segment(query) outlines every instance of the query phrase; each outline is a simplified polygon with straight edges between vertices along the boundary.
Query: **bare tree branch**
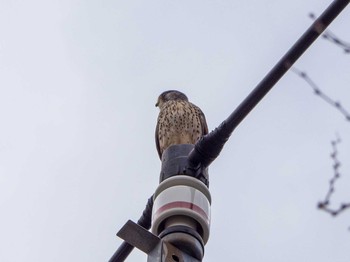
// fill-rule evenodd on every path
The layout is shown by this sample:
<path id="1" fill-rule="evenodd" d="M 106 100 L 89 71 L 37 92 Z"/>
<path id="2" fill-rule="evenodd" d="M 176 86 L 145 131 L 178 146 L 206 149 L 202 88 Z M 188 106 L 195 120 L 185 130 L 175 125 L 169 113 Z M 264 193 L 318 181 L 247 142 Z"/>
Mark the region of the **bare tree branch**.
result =
<path id="1" fill-rule="evenodd" d="M 342 40 L 338 37 L 332 32 L 329 30 L 325 30 L 322 36 L 325 39 L 337 45 L 341 48 L 343 49 L 346 54 L 350 54 L 350 43 L 346 42 Z M 309 17 L 314 20 L 316 19 L 316 16 L 312 13 L 311 14 L 310 12 Z"/>
<path id="2" fill-rule="evenodd" d="M 331 208 L 330 205 L 330 200 L 335 191 L 335 185 L 336 181 L 340 178 L 341 174 L 340 176 L 339 168 L 341 165 L 340 161 L 338 159 L 338 151 L 337 147 L 340 142 L 341 144 L 341 140 L 338 136 L 335 140 L 331 141 L 332 148 L 332 152 L 330 156 L 332 158 L 333 162 L 333 176 L 329 182 L 329 188 L 324 200 L 318 203 L 318 208 L 334 216 L 335 216 L 342 212 L 348 208 L 350 208 L 350 203 L 341 203 L 338 208 Z"/>
<path id="3" fill-rule="evenodd" d="M 291 70 L 293 72 L 299 76 L 306 81 L 313 90 L 315 94 L 316 95 L 317 95 L 330 105 L 334 107 L 344 115 L 347 121 L 350 121 L 350 114 L 339 102 L 332 99 L 322 91 L 310 77 L 304 72 L 295 68 L 296 67 L 292 67 Z"/>

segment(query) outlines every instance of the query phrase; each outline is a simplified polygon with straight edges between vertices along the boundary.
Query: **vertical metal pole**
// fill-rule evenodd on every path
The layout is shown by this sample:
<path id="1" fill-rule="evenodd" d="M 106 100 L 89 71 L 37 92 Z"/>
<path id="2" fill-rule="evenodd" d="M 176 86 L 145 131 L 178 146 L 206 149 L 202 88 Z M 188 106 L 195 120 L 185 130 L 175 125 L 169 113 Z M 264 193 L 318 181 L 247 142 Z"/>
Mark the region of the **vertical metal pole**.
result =
<path id="1" fill-rule="evenodd" d="M 200 262 L 202 261 L 195 258 L 190 256 L 186 253 L 167 242 L 162 241 L 151 253 L 149 253 L 147 262 Z"/>

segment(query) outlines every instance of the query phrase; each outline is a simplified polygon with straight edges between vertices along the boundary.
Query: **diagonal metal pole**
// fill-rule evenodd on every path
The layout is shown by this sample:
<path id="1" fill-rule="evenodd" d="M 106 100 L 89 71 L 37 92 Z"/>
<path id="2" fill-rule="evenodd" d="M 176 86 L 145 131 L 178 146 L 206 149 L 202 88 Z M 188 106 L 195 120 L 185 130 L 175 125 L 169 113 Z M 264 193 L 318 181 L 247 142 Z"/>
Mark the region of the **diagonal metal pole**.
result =
<path id="1" fill-rule="evenodd" d="M 298 59 L 311 45 L 318 37 L 339 14 L 349 4 L 350 0 L 334 0 L 332 3 L 290 49 L 280 60 L 248 96 L 227 119 L 223 121 L 221 125 L 209 134 L 196 143 L 195 147 L 190 154 L 188 159 L 189 169 L 199 169 L 208 167 L 217 157 L 233 131 L 250 112 L 263 98 Z M 132 250 L 134 246 L 124 242 L 109 261 L 112 262 L 119 262 L 124 261 Z M 148 230 L 150 227 L 150 219 L 153 203 L 151 198 L 150 198 L 145 210 L 138 223 Z"/>
<path id="2" fill-rule="evenodd" d="M 231 128 L 236 128 L 239 124 L 270 90 L 298 59 L 311 45 L 350 2 L 349 0 L 335 0 L 320 16 L 289 50 L 271 70 L 265 77 L 248 96 L 230 116 L 227 120 L 228 123 L 232 123 Z"/>
<path id="3" fill-rule="evenodd" d="M 189 156 L 189 160 L 190 168 L 195 169 L 202 167 L 207 167 L 219 154 L 233 131 L 241 122 L 272 88 L 297 60 L 302 55 L 349 3 L 350 0 L 334 0 L 331 4 L 297 41 L 289 50 L 252 91 L 245 99 L 221 125 L 209 134 L 197 142 L 194 149 Z"/>
<path id="4" fill-rule="evenodd" d="M 153 204 L 153 194 L 148 200 L 145 208 L 140 218 L 137 223 L 139 225 L 148 230 L 150 229 L 151 225 L 151 219 Z M 121 262 L 126 260 L 126 259 L 132 251 L 134 247 L 130 244 L 124 241 L 119 247 L 117 250 L 110 259 L 109 262 Z"/>

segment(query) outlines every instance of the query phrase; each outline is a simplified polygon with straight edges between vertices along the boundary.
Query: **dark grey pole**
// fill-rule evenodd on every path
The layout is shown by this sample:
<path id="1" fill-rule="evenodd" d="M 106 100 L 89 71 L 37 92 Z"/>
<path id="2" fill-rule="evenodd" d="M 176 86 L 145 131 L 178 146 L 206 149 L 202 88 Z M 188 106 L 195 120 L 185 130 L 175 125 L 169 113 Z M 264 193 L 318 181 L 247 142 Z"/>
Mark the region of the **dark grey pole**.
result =
<path id="1" fill-rule="evenodd" d="M 297 41 L 264 78 L 236 109 L 220 126 L 197 142 L 195 148 L 189 156 L 189 164 L 192 169 L 207 167 L 219 154 L 233 131 L 250 112 L 272 88 L 297 60 L 323 32 L 329 25 L 341 12 L 349 3 L 349 0 L 334 0 L 331 4 Z"/>
<path id="2" fill-rule="evenodd" d="M 126 259 L 135 247 L 124 241 L 110 259 L 109 262 L 121 262 L 126 260 Z M 145 208 L 142 215 L 138 221 L 137 224 L 148 230 L 150 229 L 151 225 L 151 219 L 153 204 L 153 194 L 148 200 Z"/>
<path id="3" fill-rule="evenodd" d="M 204 169 L 210 165 L 212 161 L 214 161 L 221 151 L 224 145 L 234 130 L 241 122 L 272 88 L 297 60 L 310 46 L 317 38 L 339 14 L 349 4 L 350 0 L 334 0 L 332 3 L 279 61 L 265 77 L 248 96 L 237 108 L 220 126 L 197 142 L 193 150 L 189 155 L 188 159 L 189 169 Z M 124 261 L 134 247 L 125 241 L 109 261 L 112 262 L 119 262 Z M 150 227 L 150 219 L 152 208 L 153 198 L 150 198 L 145 210 L 138 223 L 148 230 Z"/>

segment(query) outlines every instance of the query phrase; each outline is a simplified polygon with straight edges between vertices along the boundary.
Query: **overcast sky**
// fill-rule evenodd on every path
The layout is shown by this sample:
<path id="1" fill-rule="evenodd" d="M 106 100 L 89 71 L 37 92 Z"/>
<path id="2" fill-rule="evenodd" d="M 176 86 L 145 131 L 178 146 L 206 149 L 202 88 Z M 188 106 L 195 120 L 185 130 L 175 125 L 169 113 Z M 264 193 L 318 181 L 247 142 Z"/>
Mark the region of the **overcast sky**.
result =
<path id="1" fill-rule="evenodd" d="M 107 261 L 122 242 L 115 234 L 129 218 L 137 222 L 148 199 L 158 185 L 160 163 L 154 141 L 154 130 L 159 109 L 154 106 L 159 94 L 168 89 L 179 89 L 205 112 L 210 131 L 218 126 L 241 102 L 312 22 L 308 13 L 320 14 L 332 0 L 259 1 L 207 0 L 100 0 L 52 0 L 12 1 L 0 0 L 0 247 L 0 261 L 82 261 L 86 262 Z M 212 196 L 211 236 L 206 246 L 204 261 L 343 262 L 350 260 L 350 211 L 334 218 L 316 208 L 317 203 L 325 197 L 332 174 L 331 141 L 338 134 L 343 139 L 338 148 L 341 174 L 331 203 L 335 208 L 341 202 L 350 202 L 350 125 L 340 113 L 313 94 L 307 83 L 292 72 L 288 72 L 267 96 L 236 129 L 220 156 L 210 167 L 210 189 Z M 307 72 L 323 91 L 350 110 L 350 56 L 337 46 L 319 38 L 297 63 L 296 67 Z M 350 6 L 328 28 L 346 41 L 350 41 Z M 128 260 L 132 262 L 147 261 L 147 255 L 135 249 Z"/>

